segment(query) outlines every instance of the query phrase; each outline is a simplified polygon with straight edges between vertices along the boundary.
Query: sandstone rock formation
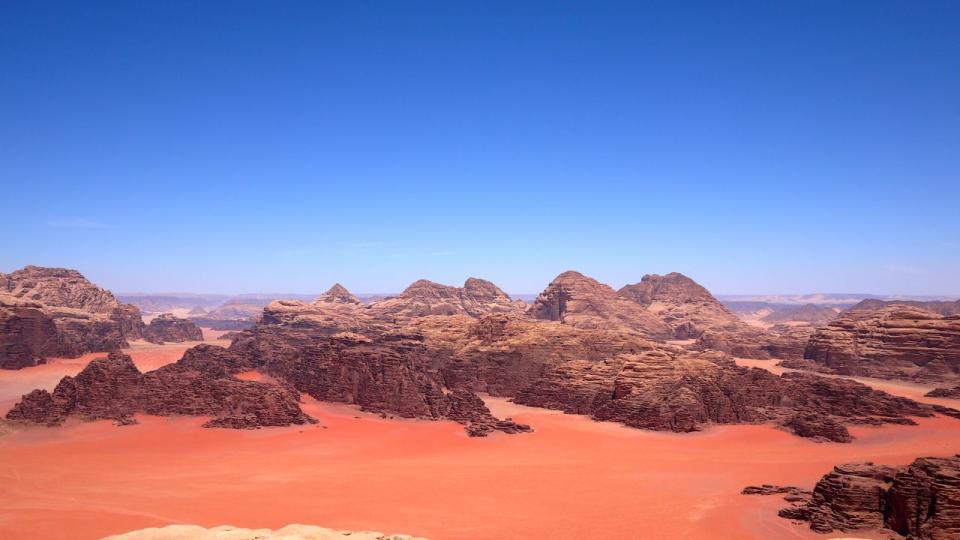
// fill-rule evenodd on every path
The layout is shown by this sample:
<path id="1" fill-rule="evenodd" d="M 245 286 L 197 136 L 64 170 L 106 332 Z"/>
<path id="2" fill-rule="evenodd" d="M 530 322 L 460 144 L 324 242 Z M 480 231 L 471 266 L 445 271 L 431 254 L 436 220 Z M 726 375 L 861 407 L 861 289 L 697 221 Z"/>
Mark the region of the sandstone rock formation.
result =
<path id="1" fill-rule="evenodd" d="M 196 525 L 170 525 L 160 528 L 148 528 L 117 535 L 108 536 L 102 540 L 427 540 L 423 538 L 401 534 L 388 534 L 368 531 L 350 531 L 334 530 L 316 526 L 293 524 L 276 530 L 266 529 L 247 529 L 228 526 L 220 526 L 207 529 Z"/>
<path id="2" fill-rule="evenodd" d="M 810 303 L 800 306 L 795 306 L 783 307 L 763 317 L 762 321 L 770 323 L 798 322 L 810 324 L 816 326 L 826 324 L 838 317 L 838 311 L 832 307 Z"/>
<path id="3" fill-rule="evenodd" d="M 203 335 L 201 329 L 192 321 L 188 319 L 179 318 L 171 314 L 167 313 L 158 316 L 151 320 L 149 324 L 143 329 L 143 336 L 145 340 L 154 343 L 158 343 L 173 342 L 178 343 L 188 341 L 203 341 Z"/>
<path id="4" fill-rule="evenodd" d="M 776 325 L 766 329 L 743 327 L 732 329 L 713 328 L 705 330 L 693 347 L 700 350 L 714 350 L 724 352 L 736 357 L 764 359 L 778 358 L 783 359 L 802 359 L 809 337 L 814 331 L 814 327 L 806 326 Z"/>
<path id="5" fill-rule="evenodd" d="M 951 381 L 960 379 L 960 315 L 942 316 L 924 309 L 898 304 L 889 304 L 878 309 L 862 308 L 848 310 L 828 325 L 817 330 L 810 339 L 805 351 L 805 357 L 838 374 L 909 379 L 924 381 Z"/>
<path id="6" fill-rule="evenodd" d="M 907 306 L 926 310 L 943 316 L 960 315 L 960 300 L 952 301 L 926 301 L 865 299 L 850 308 L 852 310 L 865 311 L 882 309 L 889 306 L 896 305 Z"/>
<path id="7" fill-rule="evenodd" d="M 15 298 L 0 296 L 0 369 L 18 369 L 44 363 L 45 357 L 55 355 L 59 349 L 58 331 L 51 316 L 43 310 L 42 304 L 23 301 Z"/>
<path id="8" fill-rule="evenodd" d="M 110 350 L 128 345 L 127 340 L 141 338 L 143 326 L 139 310 L 134 306 L 120 303 L 110 292 L 95 286 L 74 270 L 29 266 L 9 274 L 0 274 L 0 367 L 25 367 L 36 363 L 49 356 L 75 357 L 87 352 Z"/>
<path id="9" fill-rule="evenodd" d="M 475 317 L 497 313 L 521 313 L 526 305 L 521 301 L 515 301 L 491 282 L 475 278 L 468 278 L 462 288 L 443 285 L 426 280 L 419 280 L 413 283 L 399 295 L 374 302 L 369 307 L 370 316 L 387 321 L 395 321 L 431 315 L 467 315 Z"/>
<path id="10" fill-rule="evenodd" d="M 557 276 L 537 298 L 526 312 L 535 319 L 553 321 L 583 329 L 616 330 L 627 331 L 652 339 L 668 340 L 674 336 L 674 330 L 652 312 L 636 302 L 618 294 L 610 287 L 575 271 L 568 271 Z"/>
<path id="11" fill-rule="evenodd" d="M 823 533 L 838 531 L 846 532 L 867 531 L 890 532 L 916 539 L 945 540 L 960 538 L 960 455 L 948 458 L 919 458 L 907 467 L 892 467 L 875 465 L 871 463 L 839 465 L 817 483 L 812 496 L 780 511 L 780 515 L 786 518 L 810 522 L 811 529 Z"/>
<path id="12" fill-rule="evenodd" d="M 663 276 L 653 274 L 644 276 L 639 283 L 625 286 L 618 291 L 618 295 L 631 299 L 662 319 L 673 331 L 675 339 L 681 340 L 698 338 L 708 329 L 739 330 L 746 326 L 739 318 L 724 306 L 706 289 L 685 275 L 675 272 Z"/>
<path id="13" fill-rule="evenodd" d="M 295 390 L 279 384 L 239 380 L 231 376 L 244 368 L 234 355 L 223 348 L 207 345 L 201 345 L 187 351 L 180 361 L 142 374 L 127 355 L 114 351 L 106 358 L 92 360 L 76 377 L 64 377 L 52 393 L 42 390 L 35 390 L 24 396 L 7 415 L 7 419 L 49 425 L 59 425 L 69 417 L 76 417 L 86 420 L 109 419 L 122 424 L 133 422 L 133 414 L 140 413 L 163 416 L 180 415 L 213 416 L 205 427 L 251 428 L 262 426 L 281 426 L 306 423 L 315 421 L 302 412 L 298 404 L 299 396 Z"/>
<path id="14" fill-rule="evenodd" d="M 343 286 L 337 283 L 316 299 L 315 302 L 334 303 L 361 304 L 359 300 Z"/>
<path id="15" fill-rule="evenodd" d="M 930 391 L 925 394 L 926 397 L 940 397 L 947 398 L 960 399 L 960 385 L 947 388 L 936 388 Z"/>

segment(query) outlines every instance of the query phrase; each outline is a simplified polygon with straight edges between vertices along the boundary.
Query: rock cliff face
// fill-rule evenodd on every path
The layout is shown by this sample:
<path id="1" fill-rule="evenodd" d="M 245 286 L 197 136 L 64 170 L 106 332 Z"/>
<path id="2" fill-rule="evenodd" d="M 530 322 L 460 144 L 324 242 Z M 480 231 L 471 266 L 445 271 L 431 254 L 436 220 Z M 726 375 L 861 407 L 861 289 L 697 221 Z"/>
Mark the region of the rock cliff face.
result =
<path id="1" fill-rule="evenodd" d="M 809 499 L 796 501 L 794 506 L 781 510 L 780 516 L 810 522 L 810 528 L 820 533 L 867 531 L 891 532 L 911 538 L 934 540 L 946 540 L 960 538 L 960 455 L 948 458 L 919 458 L 907 467 L 892 467 L 875 465 L 871 463 L 839 465 L 819 481 Z"/>
<path id="2" fill-rule="evenodd" d="M 19 369 L 36 365 L 45 362 L 44 358 L 55 354 L 58 350 L 58 332 L 52 318 L 43 311 L 41 304 L 0 296 L 0 369 Z"/>
<path id="3" fill-rule="evenodd" d="M 850 308 L 850 310 L 858 310 L 863 311 L 876 310 L 895 305 L 907 306 L 926 310 L 943 316 L 960 315 L 960 300 L 952 301 L 922 301 L 865 299 Z"/>
<path id="4" fill-rule="evenodd" d="M 167 313 L 158 316 L 152 320 L 143 331 L 143 336 L 145 340 L 154 343 L 176 342 L 177 343 L 188 341 L 203 341 L 203 335 L 201 329 L 192 321 L 188 319 L 179 318 L 171 314 Z"/>
<path id="5" fill-rule="evenodd" d="M 74 270 L 30 266 L 9 274 L 0 274 L 0 330 L 0 366 L 17 368 L 32 365 L 49 356 L 75 357 L 87 352 L 110 350 L 127 345 L 127 340 L 141 337 L 143 326 L 139 310 L 134 306 L 120 303 L 110 292 L 95 286 Z"/>
<path id="6" fill-rule="evenodd" d="M 849 310 L 825 327 L 818 329 L 809 340 L 804 357 L 840 374 L 933 381 L 951 381 L 960 379 L 960 315 L 942 316 L 923 309 L 892 303 L 877 309 L 861 308 Z"/>
<path id="7" fill-rule="evenodd" d="M 87 420 L 108 419 L 123 424 L 133 422 L 133 414 L 140 413 L 163 416 L 180 415 L 213 416 L 205 427 L 251 428 L 261 426 L 278 426 L 309 423 L 314 421 L 302 412 L 298 404 L 299 395 L 291 388 L 278 384 L 238 380 L 231 376 L 244 367 L 234 355 L 219 347 L 201 345 L 188 351 L 180 361 L 146 373 L 140 373 L 129 356 L 114 352 L 106 358 L 93 360 L 75 377 L 64 377 L 52 393 L 42 390 L 35 390 L 25 396 L 7 415 L 8 419 L 56 426 L 72 416 Z"/>
<path id="8" fill-rule="evenodd" d="M 673 331 L 675 339 L 685 340 L 699 338 L 706 329 L 722 329 L 735 330 L 747 327 L 738 317 L 725 307 L 706 289 L 685 275 L 676 272 L 665 275 L 645 275 L 639 283 L 625 286 L 618 291 L 618 295 L 631 299 L 662 319 Z"/>
<path id="9" fill-rule="evenodd" d="M 439 284 L 426 280 L 420 280 L 413 283 L 399 295 L 375 302 L 369 306 L 370 315 L 381 320 L 392 321 L 402 320 L 431 315 L 468 315 L 474 317 L 497 313 L 521 313 L 525 306 L 522 301 L 515 301 L 491 282 L 475 278 L 468 278 L 462 288 L 453 287 Z"/>
<path id="10" fill-rule="evenodd" d="M 575 271 L 567 271 L 556 277 L 536 299 L 527 312 L 531 317 L 541 320 L 555 321 L 578 328 L 597 330 L 615 330 L 631 332 L 652 339 L 671 339 L 675 331 L 658 317 L 636 302 L 618 294 L 610 287 Z"/>

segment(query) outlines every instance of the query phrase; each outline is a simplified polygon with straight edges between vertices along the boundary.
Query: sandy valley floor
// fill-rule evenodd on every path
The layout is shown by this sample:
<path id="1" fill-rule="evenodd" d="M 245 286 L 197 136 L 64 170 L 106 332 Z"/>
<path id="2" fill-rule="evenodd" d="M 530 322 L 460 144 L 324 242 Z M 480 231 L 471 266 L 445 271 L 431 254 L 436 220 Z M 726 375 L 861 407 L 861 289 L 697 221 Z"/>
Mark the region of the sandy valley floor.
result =
<path id="1" fill-rule="evenodd" d="M 854 444 L 817 444 L 765 426 L 724 426 L 693 434 L 654 433 L 489 399 L 493 412 L 533 425 L 536 433 L 471 440 L 456 423 L 384 420 L 349 407 L 307 400 L 304 408 L 322 423 L 317 426 L 241 431 L 199 428 L 204 419 L 141 417 L 139 426 L 117 427 L 110 422 L 74 423 L 64 427 L 21 430 L 0 437 L 0 538 L 84 538 L 173 523 L 277 528 L 292 522 L 346 529 L 409 533 L 434 539 L 585 538 L 709 538 L 714 539 L 827 538 L 775 516 L 780 498 L 740 496 L 738 491 L 747 484 L 770 483 L 810 486 L 836 462 L 863 460 L 902 465 L 921 455 L 945 455 L 960 452 L 960 421 L 947 418 L 919 419 L 919 425 L 853 429 Z M 19 371 L 0 372 L 0 413 L 4 413 L 23 393 L 35 387 L 53 388 L 60 376 L 77 372 L 92 356 Z M 176 360 L 189 344 L 155 346 L 137 343 L 130 352 L 142 370 Z M 890 385 L 912 397 L 920 390 Z"/>

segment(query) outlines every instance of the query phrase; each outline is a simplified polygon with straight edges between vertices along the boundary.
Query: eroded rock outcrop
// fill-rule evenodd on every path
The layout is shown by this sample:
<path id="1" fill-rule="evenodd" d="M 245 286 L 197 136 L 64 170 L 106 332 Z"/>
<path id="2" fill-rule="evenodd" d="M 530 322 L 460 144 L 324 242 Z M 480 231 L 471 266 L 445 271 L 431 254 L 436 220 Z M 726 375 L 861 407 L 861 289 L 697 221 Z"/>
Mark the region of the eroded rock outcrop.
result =
<path id="1" fill-rule="evenodd" d="M 340 284 L 338 282 L 315 300 L 315 302 L 330 303 L 361 304 L 360 303 L 359 299 L 348 290 Z"/>
<path id="2" fill-rule="evenodd" d="M 465 424 L 469 435 L 480 436 L 495 430 L 510 433 L 525 431 L 528 427 L 494 418 L 481 400 L 465 387 L 447 387 L 440 371 L 446 357 L 426 347 L 422 336 L 373 324 L 354 325 L 354 321 L 349 321 L 352 331 L 338 326 L 337 321 L 315 315 L 315 305 L 301 305 L 302 314 L 294 315 L 288 311 L 281 317 L 264 317 L 260 324 L 235 339 L 229 350 L 244 359 L 245 364 L 268 374 L 319 400 L 357 405 L 368 411 L 408 418 L 447 419 Z"/>
<path id="3" fill-rule="evenodd" d="M 399 295 L 374 302 L 369 307 L 370 315 L 378 319 L 388 321 L 400 321 L 418 317 L 434 315 L 466 315 L 474 317 L 498 313 L 521 313 L 525 307 L 524 302 L 513 300 L 493 283 L 478 278 L 468 278 L 461 288 L 443 285 L 426 280 L 419 280 L 413 283 Z"/>
<path id="4" fill-rule="evenodd" d="M 926 397 L 940 397 L 947 398 L 960 399 L 960 385 L 951 387 L 943 388 L 936 388 L 930 391 L 925 394 Z"/>
<path id="5" fill-rule="evenodd" d="M 792 322 L 805 323 L 816 326 L 820 326 L 828 323 L 838 316 L 838 311 L 832 307 L 823 305 L 811 304 L 808 303 L 801 306 L 789 306 L 781 307 L 765 316 L 761 320 L 768 323 L 781 323 Z"/>
<path id="6" fill-rule="evenodd" d="M 960 538 L 960 455 L 947 458 L 919 458 L 907 467 L 889 467 L 870 463 L 838 465 L 818 482 L 810 497 L 780 511 L 780 516 L 809 522 L 811 529 L 823 533 L 833 532 L 882 531 L 917 539 L 944 540 Z"/>
<path id="7" fill-rule="evenodd" d="M 527 311 L 530 316 L 540 320 L 555 321 L 578 328 L 594 330 L 615 330 L 631 332 L 652 339 L 672 339 L 675 331 L 656 315 L 638 303 L 618 294 L 610 287 L 575 271 L 567 271 L 556 277 L 536 299 Z"/>
<path id="8" fill-rule="evenodd" d="M 179 343 L 187 341 L 203 341 L 203 335 L 201 329 L 191 320 L 177 317 L 169 313 L 165 313 L 153 318 L 143 331 L 143 338 L 149 342 L 162 344 L 168 342 Z"/>
<path id="9" fill-rule="evenodd" d="M 119 302 L 109 291 L 96 287 L 75 270 L 29 266 L 9 274 L 0 274 L 0 367 L 17 368 L 33 365 L 50 356 L 76 357 L 87 352 L 106 351 L 129 345 L 127 340 L 141 338 L 143 325 L 138 308 Z"/>
<path id="10" fill-rule="evenodd" d="M 639 283 L 624 286 L 617 293 L 636 302 L 663 320 L 673 331 L 675 339 L 683 340 L 699 338 L 707 329 L 725 329 L 733 331 L 747 327 L 737 316 L 724 306 L 706 289 L 685 275 L 675 272 L 665 275 L 648 274 L 644 276 Z"/>
<path id="11" fill-rule="evenodd" d="M 64 377 L 52 393 L 44 390 L 35 390 L 24 396 L 7 415 L 7 419 L 56 426 L 71 416 L 86 420 L 110 419 L 122 424 L 132 422 L 133 415 L 140 413 L 162 416 L 180 415 L 213 416 L 205 427 L 251 428 L 262 426 L 281 426 L 314 422 L 298 406 L 299 395 L 294 389 L 280 384 L 239 380 L 231 375 L 246 368 L 240 357 L 220 347 L 201 345 L 187 351 L 180 361 L 149 372 L 141 373 L 128 355 L 113 352 L 106 358 L 92 360 L 76 377 Z"/>
<path id="12" fill-rule="evenodd" d="M 870 307 L 850 309 L 828 325 L 817 330 L 810 338 L 804 356 L 836 374 L 907 379 L 933 382 L 960 380 L 960 315 L 943 316 L 917 307 L 891 303 L 875 309 Z"/>

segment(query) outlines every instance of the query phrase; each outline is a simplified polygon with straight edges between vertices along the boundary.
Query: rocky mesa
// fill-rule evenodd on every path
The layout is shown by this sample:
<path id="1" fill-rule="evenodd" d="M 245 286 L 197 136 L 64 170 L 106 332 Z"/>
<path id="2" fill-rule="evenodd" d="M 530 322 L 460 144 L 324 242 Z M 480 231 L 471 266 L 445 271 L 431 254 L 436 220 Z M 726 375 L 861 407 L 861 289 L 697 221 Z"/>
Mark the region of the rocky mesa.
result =
<path id="1" fill-rule="evenodd" d="M 108 351 L 128 345 L 128 340 L 141 338 L 144 326 L 139 310 L 132 305 L 120 303 L 109 291 L 95 286 L 75 270 L 28 266 L 9 274 L 0 274 L 0 367 L 17 369 L 34 365 L 51 356 L 75 357 L 87 352 Z"/>

